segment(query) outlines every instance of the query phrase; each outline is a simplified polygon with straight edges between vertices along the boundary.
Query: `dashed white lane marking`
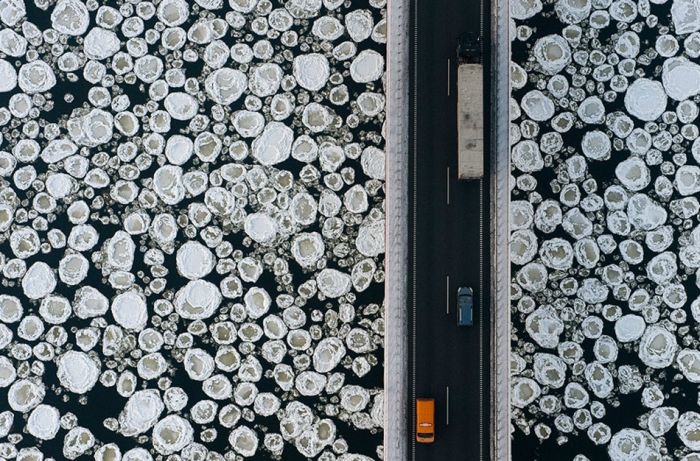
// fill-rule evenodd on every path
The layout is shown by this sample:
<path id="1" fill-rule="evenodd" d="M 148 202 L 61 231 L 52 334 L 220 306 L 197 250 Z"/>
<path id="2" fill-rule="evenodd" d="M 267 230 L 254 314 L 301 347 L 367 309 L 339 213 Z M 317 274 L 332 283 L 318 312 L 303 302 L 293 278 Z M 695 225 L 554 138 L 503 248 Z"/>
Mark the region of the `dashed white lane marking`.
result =
<path id="1" fill-rule="evenodd" d="M 448 58 L 447 61 L 447 96 L 450 96 L 450 86 L 451 88 L 450 81 L 450 75 L 451 69 L 450 58 Z"/>
<path id="2" fill-rule="evenodd" d="M 446 201 L 447 205 L 450 205 L 450 168 L 448 165 L 446 172 Z"/>
<path id="3" fill-rule="evenodd" d="M 446 386 L 446 425 L 449 425 L 449 403 L 450 405 L 449 396 L 449 386 Z"/>
<path id="4" fill-rule="evenodd" d="M 450 310 L 450 295 L 449 297 L 450 289 L 450 279 L 449 275 L 446 275 L 446 314 L 449 314 Z"/>

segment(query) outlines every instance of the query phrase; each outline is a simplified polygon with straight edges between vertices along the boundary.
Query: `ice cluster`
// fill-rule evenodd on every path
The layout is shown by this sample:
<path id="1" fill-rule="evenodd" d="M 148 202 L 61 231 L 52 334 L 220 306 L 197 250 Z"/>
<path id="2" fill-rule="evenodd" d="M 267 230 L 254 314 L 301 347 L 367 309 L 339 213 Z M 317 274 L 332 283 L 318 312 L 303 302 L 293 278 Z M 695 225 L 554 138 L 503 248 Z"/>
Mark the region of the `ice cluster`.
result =
<path id="1" fill-rule="evenodd" d="M 530 438 L 546 453 L 561 453 L 565 460 L 700 460 L 700 392 L 700 234 L 700 131 L 698 127 L 700 88 L 700 3 L 694 0 L 512 0 L 511 9 L 512 62 L 510 66 L 511 222 L 512 304 L 511 406 L 516 458 Z"/>
<path id="2" fill-rule="evenodd" d="M 317 459 L 325 461 L 366 461 L 382 458 L 383 397 L 384 163 L 386 0 L 369 0 L 360 6 L 344 0 L 122 0 L 0 0 L 0 399 L 0 460 L 93 459 L 99 461 Z"/>

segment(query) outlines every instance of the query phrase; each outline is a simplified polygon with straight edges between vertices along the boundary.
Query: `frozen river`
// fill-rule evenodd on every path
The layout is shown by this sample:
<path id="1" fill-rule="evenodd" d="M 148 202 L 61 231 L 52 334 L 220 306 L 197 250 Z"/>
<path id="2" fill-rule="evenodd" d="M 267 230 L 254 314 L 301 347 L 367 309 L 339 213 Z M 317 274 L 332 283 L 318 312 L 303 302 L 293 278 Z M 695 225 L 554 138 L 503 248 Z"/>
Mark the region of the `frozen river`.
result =
<path id="1" fill-rule="evenodd" d="M 22 461 L 89 459 L 109 461 L 274 459 L 360 461 L 382 459 L 384 322 L 384 88 L 386 28 L 386 0 L 178 0 L 107 2 L 91 0 L 0 0 L 0 458 Z"/>
<path id="2" fill-rule="evenodd" d="M 700 423 L 697 384 L 700 380 L 700 289 L 700 228 L 698 224 L 700 181 L 700 146 L 697 103 L 700 92 L 700 6 L 693 0 L 561 0 L 554 2 L 518 0 L 512 2 L 511 126 L 512 196 L 511 208 L 512 322 L 515 333 L 512 344 L 512 384 L 513 460 L 549 458 L 583 460 L 700 459 Z"/>

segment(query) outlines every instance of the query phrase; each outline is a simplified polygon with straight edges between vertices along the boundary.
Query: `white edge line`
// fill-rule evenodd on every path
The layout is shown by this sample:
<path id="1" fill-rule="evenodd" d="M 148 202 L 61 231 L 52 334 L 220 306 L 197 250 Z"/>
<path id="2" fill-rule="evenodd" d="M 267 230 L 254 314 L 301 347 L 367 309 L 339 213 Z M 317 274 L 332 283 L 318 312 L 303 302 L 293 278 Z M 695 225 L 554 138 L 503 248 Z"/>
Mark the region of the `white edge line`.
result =
<path id="1" fill-rule="evenodd" d="M 483 195 L 484 183 L 483 178 L 479 180 L 479 276 L 479 303 L 478 307 L 479 319 L 479 410 L 479 460 L 484 461 L 484 445 L 483 441 L 484 423 L 484 392 L 483 388 L 484 374 L 483 337 L 484 330 L 483 325 L 483 293 L 484 289 L 483 282 L 483 258 L 484 260 L 483 247 L 484 238 L 483 231 Z"/>
<path id="2" fill-rule="evenodd" d="M 413 194 L 412 213 L 413 221 L 411 224 L 413 229 L 412 279 L 413 283 L 412 292 L 412 335 L 413 337 L 411 354 L 412 366 L 411 386 L 412 390 L 412 403 L 411 401 L 412 413 L 411 418 L 412 424 L 410 441 L 411 453 L 411 460 L 415 461 L 416 457 L 416 439 L 413 433 L 415 429 L 416 407 L 416 334 L 416 318 L 417 304 L 416 300 L 417 296 L 416 290 L 417 248 L 416 234 L 417 226 L 417 107 L 418 97 L 417 92 L 418 70 L 417 66 L 418 36 L 418 0 L 414 0 L 413 9 L 413 74 L 414 84 L 412 91 L 413 107 L 414 111 L 412 123 L 413 125 L 412 141 L 413 147 Z"/>

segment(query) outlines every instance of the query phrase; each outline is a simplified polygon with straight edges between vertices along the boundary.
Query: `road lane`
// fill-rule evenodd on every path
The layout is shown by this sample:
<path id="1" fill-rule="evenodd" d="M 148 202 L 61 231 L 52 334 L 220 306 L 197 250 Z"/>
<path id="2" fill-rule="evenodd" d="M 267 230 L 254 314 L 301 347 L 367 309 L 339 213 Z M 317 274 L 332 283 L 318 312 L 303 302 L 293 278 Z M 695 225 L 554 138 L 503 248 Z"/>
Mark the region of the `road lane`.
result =
<path id="1" fill-rule="evenodd" d="M 413 0 L 417 18 L 413 18 L 414 34 L 412 80 L 412 127 L 409 196 L 411 201 L 410 234 L 411 285 L 408 310 L 411 315 L 409 331 L 414 332 L 410 341 L 409 384 L 414 401 L 409 404 L 409 433 L 412 459 L 420 461 L 439 460 L 489 460 L 488 382 L 489 300 L 485 287 L 488 277 L 484 254 L 488 251 L 487 230 L 483 227 L 488 221 L 487 210 L 488 190 L 484 190 L 485 181 L 457 181 L 456 91 L 450 91 L 457 68 L 456 48 L 457 38 L 463 31 L 479 31 L 480 3 L 455 0 Z M 432 445 L 415 443 L 415 397 L 433 397 L 436 401 L 436 440 Z M 471 286 L 475 293 L 474 327 L 458 327 L 459 312 L 456 306 L 456 292 L 459 286 Z M 484 57 L 489 44 L 486 39 Z M 448 91 L 442 86 L 448 81 Z"/>

